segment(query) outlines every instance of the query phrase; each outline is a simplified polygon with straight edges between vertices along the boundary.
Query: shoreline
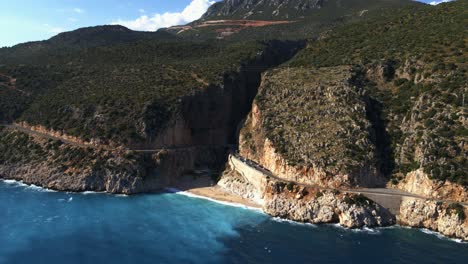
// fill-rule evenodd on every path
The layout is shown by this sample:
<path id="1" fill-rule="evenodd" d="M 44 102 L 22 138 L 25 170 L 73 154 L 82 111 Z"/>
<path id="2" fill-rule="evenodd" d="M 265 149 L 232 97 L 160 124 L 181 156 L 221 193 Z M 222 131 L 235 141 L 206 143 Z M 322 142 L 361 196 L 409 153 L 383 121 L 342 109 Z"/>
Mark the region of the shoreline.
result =
<path id="1" fill-rule="evenodd" d="M 183 195 L 187 196 L 194 197 L 228 205 L 262 211 L 262 206 L 249 200 L 233 194 L 229 193 L 222 189 L 216 185 L 215 186 L 205 187 L 186 188 L 182 188 L 176 187 L 166 188 L 169 192 Z"/>
<path id="2" fill-rule="evenodd" d="M 201 199 L 220 204 L 254 211 L 264 214 L 261 205 L 255 203 L 247 199 L 226 192 L 216 185 L 217 186 L 188 188 L 184 190 L 178 188 L 170 187 L 164 189 L 163 192 L 181 195 L 197 199 Z M 372 234 L 376 234 L 375 230 L 399 228 L 406 229 L 415 229 L 429 235 L 436 236 L 438 239 L 450 241 L 455 243 L 468 244 L 468 242 L 458 238 L 453 238 L 443 235 L 442 233 L 425 228 L 420 228 L 408 226 L 403 226 L 399 224 L 383 227 L 372 227 L 374 228 L 364 227 L 361 229 L 352 229 L 346 228 L 336 223 L 324 223 L 323 225 L 332 226 L 336 228 L 352 232 L 362 232 Z M 59 193 L 62 191 L 58 191 L 41 187 L 33 184 L 27 184 L 20 181 L 0 178 L 0 183 L 4 183 L 8 185 L 14 185 L 12 184 L 42 192 Z M 268 215 L 272 221 L 287 223 L 293 225 L 302 225 L 308 227 L 317 228 L 322 224 L 302 223 L 287 219 L 272 217 Z M 104 194 L 119 197 L 128 195 L 105 193 L 107 192 L 98 192 L 87 191 L 83 192 L 62 192 L 67 193 L 86 195 L 93 194 Z"/>
<path id="3" fill-rule="evenodd" d="M 235 207 L 246 209 L 263 213 L 264 214 L 262 209 L 260 205 L 251 202 L 245 199 L 233 195 L 223 191 L 218 187 L 208 187 L 201 189 L 185 190 L 185 191 L 175 188 L 166 188 L 165 190 L 170 193 L 181 195 L 193 198 L 201 199 L 206 200 L 211 202 L 225 205 Z"/>

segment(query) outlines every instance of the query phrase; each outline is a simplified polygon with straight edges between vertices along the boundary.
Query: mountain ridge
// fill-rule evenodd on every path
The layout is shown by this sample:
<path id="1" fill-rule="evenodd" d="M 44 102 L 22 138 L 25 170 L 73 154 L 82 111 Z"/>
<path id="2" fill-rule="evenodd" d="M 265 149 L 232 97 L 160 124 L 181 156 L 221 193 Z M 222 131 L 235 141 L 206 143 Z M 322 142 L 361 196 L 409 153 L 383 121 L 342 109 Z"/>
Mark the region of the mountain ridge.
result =
<path id="1" fill-rule="evenodd" d="M 234 19 L 263 19 L 267 20 L 302 19 L 308 16 L 313 15 L 314 11 L 318 11 L 322 9 L 329 10 L 333 12 L 339 12 L 339 9 L 358 10 L 366 10 L 366 8 L 385 7 L 397 6 L 414 2 L 409 0 L 378 0 L 374 1 L 362 0 L 351 0 L 347 1 L 335 0 L 274 0 L 270 1 L 260 0 L 224 0 L 211 6 L 200 20 L 223 19 L 229 18 Z"/>

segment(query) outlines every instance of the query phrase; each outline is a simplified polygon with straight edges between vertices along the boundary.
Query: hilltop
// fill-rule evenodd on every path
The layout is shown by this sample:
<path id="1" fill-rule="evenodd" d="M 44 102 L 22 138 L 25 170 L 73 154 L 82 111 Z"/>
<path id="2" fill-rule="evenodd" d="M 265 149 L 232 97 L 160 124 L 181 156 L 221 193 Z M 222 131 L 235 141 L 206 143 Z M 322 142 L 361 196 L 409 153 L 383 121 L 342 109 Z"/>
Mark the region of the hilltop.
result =
<path id="1" fill-rule="evenodd" d="M 182 27 L 173 27 L 165 30 L 184 38 L 195 39 L 210 39 L 214 38 L 238 41 L 242 39 L 255 39 L 262 40 L 274 38 L 279 39 L 307 39 L 316 38 L 320 32 L 332 29 L 333 27 L 357 20 L 365 19 L 372 13 L 378 13 L 385 9 L 406 6 L 423 6 L 419 2 L 408 0 L 379 0 L 375 1 L 359 0 L 342 1 L 334 0 L 277 0 L 273 1 L 253 0 L 238 0 L 232 1 L 228 0 L 216 3 L 198 20 Z"/>
<path id="2" fill-rule="evenodd" d="M 202 16 L 201 20 L 239 19 L 262 20 L 291 20 L 302 19 L 320 14 L 323 17 L 327 16 L 331 18 L 347 15 L 353 12 L 366 11 L 370 9 L 391 7 L 404 5 L 410 2 L 406 0 L 378 0 L 374 1 L 356 0 L 341 1 L 335 0 L 274 0 L 270 1 L 258 0 L 227 0 L 216 3 L 208 9 L 208 11 Z"/>

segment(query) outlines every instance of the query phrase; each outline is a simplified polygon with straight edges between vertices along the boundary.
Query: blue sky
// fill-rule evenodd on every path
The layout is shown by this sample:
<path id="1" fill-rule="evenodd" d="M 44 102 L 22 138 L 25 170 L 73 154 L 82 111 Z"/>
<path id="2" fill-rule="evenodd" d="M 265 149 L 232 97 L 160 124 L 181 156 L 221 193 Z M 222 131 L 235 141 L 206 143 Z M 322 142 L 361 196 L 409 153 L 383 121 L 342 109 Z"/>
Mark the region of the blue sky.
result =
<path id="1" fill-rule="evenodd" d="M 72 30 L 81 27 L 108 24 L 122 24 L 132 29 L 150 31 L 162 27 L 186 23 L 196 19 L 203 14 L 209 5 L 218 0 L 0 0 L 0 47 L 9 46 L 28 41 L 47 39 L 61 32 Z M 427 3 L 435 0 L 420 0 Z"/>

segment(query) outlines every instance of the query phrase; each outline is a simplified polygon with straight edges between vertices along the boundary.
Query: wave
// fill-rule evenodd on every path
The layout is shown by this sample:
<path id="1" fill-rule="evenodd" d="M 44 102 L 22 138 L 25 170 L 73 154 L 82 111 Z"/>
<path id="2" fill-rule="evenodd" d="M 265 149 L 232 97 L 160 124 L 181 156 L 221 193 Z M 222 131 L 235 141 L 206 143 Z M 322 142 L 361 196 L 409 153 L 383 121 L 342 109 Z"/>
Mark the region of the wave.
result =
<path id="1" fill-rule="evenodd" d="M 287 219 L 285 219 L 277 217 L 273 217 L 272 220 L 276 222 L 292 224 L 290 225 L 296 225 L 310 227 L 317 228 L 318 226 L 316 224 L 308 223 L 299 222 Z"/>
<path id="2" fill-rule="evenodd" d="M 49 189 L 42 187 L 32 184 L 33 185 L 30 185 L 26 188 L 29 189 L 30 189 L 41 192 L 57 192 L 57 191 L 50 189 Z"/>
<path id="3" fill-rule="evenodd" d="M 34 191 L 45 192 L 57 192 L 57 191 L 50 189 L 42 187 L 32 184 L 27 184 L 22 181 L 12 180 L 8 180 L 0 179 L 0 182 L 2 182 L 8 185 L 11 185 L 21 187 L 25 187 L 25 189 L 36 190 Z"/>
<path id="4" fill-rule="evenodd" d="M 181 195 L 188 197 L 206 200 L 220 204 L 228 206 L 251 210 L 262 213 L 263 215 L 263 211 L 259 208 L 257 208 L 238 203 L 222 201 L 218 200 L 208 197 L 191 193 L 190 192 L 182 191 L 178 189 L 174 188 L 165 188 L 165 190 L 169 193 L 171 193 Z"/>
<path id="5" fill-rule="evenodd" d="M 6 184 L 15 184 L 20 183 L 18 181 L 14 180 L 0 180 L 2 182 Z"/>
<path id="6" fill-rule="evenodd" d="M 105 192 L 101 192 L 89 191 L 85 191 L 78 194 L 86 195 L 90 195 L 103 194 L 108 194 Z"/>
<path id="7" fill-rule="evenodd" d="M 361 229 L 352 229 L 353 232 L 361 232 L 373 235 L 378 235 L 382 233 L 379 229 L 375 228 L 364 227 Z"/>
<path id="8" fill-rule="evenodd" d="M 0 182 L 2 182 L 8 185 L 23 187 L 26 189 L 34 190 L 40 192 L 60 192 L 58 191 L 39 186 L 32 184 L 27 184 L 22 181 L 13 180 L 1 179 L 0 178 Z M 62 193 L 75 194 L 88 195 L 101 194 L 110 195 L 118 197 L 129 197 L 129 195 L 125 194 L 112 194 L 105 192 L 85 191 L 83 192 L 64 192 Z"/>
<path id="9" fill-rule="evenodd" d="M 350 232 L 355 233 L 364 233 L 372 235 L 378 235 L 382 234 L 381 229 L 385 229 L 390 227 L 376 227 L 372 228 L 365 226 L 361 228 L 353 228 L 353 229 L 345 227 L 338 223 L 333 223 L 335 224 L 325 224 L 335 228 Z"/>
<path id="10" fill-rule="evenodd" d="M 435 236 L 440 239 L 443 240 L 447 240 L 458 243 L 463 244 L 468 244 L 468 241 L 464 241 L 461 239 L 457 239 L 448 237 L 438 232 L 430 230 L 425 228 L 421 228 L 420 231 L 426 234 Z"/>

